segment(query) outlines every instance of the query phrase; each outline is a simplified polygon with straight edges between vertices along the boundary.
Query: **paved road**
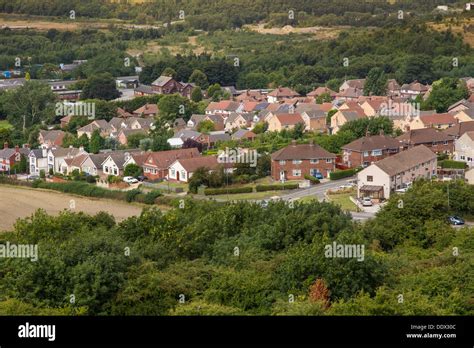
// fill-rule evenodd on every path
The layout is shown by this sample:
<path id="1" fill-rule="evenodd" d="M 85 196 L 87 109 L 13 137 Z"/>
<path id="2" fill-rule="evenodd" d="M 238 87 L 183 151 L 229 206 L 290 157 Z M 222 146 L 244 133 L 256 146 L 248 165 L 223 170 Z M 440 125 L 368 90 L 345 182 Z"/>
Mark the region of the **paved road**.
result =
<path id="1" fill-rule="evenodd" d="M 325 197 L 324 195 L 327 190 L 330 189 L 336 188 L 342 185 L 347 183 L 356 178 L 355 177 L 351 177 L 333 181 L 330 181 L 313 186 L 309 188 L 303 189 L 298 190 L 286 195 L 281 196 L 281 199 L 286 200 L 292 200 L 310 196 L 317 198 L 321 202 Z"/>

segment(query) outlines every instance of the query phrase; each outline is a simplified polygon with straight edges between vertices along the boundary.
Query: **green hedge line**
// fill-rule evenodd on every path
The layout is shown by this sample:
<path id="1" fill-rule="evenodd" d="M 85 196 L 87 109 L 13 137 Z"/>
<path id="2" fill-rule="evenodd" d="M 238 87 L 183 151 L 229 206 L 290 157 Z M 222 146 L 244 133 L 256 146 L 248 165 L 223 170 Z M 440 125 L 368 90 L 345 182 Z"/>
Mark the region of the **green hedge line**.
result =
<path id="1" fill-rule="evenodd" d="M 466 164 L 465 162 L 450 160 L 443 160 L 442 162 L 441 160 L 438 164 L 441 168 L 460 169 L 464 169 L 466 168 Z"/>
<path id="2" fill-rule="evenodd" d="M 343 170 L 332 172 L 331 172 L 329 176 L 330 180 L 336 180 L 355 175 L 359 170 L 358 168 L 355 168 L 351 169 Z"/>
<path id="3" fill-rule="evenodd" d="M 66 193 L 71 193 L 83 196 L 90 197 L 107 198 L 111 199 L 124 200 L 128 200 L 127 198 L 128 192 L 118 191 L 114 191 L 103 188 L 90 184 L 83 182 L 75 181 L 63 183 L 54 183 L 46 182 L 41 180 L 37 180 L 33 182 L 33 187 L 38 188 L 48 189 L 58 191 Z"/>
<path id="4" fill-rule="evenodd" d="M 204 190 L 204 194 L 207 195 L 213 195 L 228 194 L 249 193 L 253 192 L 253 188 L 251 187 L 235 187 L 233 188 L 208 188 Z"/>
<path id="5" fill-rule="evenodd" d="M 33 186 L 33 182 L 31 181 L 22 181 L 16 180 L 4 175 L 0 175 L 0 184 L 4 184 L 20 186 L 32 187 Z"/>
<path id="6" fill-rule="evenodd" d="M 258 185 L 256 186 L 256 190 L 257 192 L 261 192 L 277 190 L 290 190 L 299 188 L 299 185 L 296 183 L 292 184 L 274 185 Z"/>
<path id="7" fill-rule="evenodd" d="M 319 184 L 320 182 L 320 180 L 313 176 L 306 174 L 304 176 L 305 179 L 310 181 L 313 184 Z"/>

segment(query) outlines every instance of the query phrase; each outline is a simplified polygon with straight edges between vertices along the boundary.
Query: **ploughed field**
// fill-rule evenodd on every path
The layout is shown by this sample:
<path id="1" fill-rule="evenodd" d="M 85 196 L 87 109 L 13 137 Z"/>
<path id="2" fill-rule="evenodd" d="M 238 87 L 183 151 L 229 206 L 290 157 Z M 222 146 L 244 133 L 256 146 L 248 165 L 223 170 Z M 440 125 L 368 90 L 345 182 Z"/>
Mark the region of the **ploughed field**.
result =
<path id="1" fill-rule="evenodd" d="M 52 191 L 39 190 L 26 188 L 0 185 L 0 231 L 10 230 L 18 218 L 23 218 L 31 216 L 36 210 L 40 208 L 44 210 L 49 214 L 57 215 L 61 211 L 65 209 L 70 209 L 71 211 L 82 212 L 93 215 L 101 211 L 107 212 L 113 215 L 118 222 L 132 216 L 138 215 L 143 211 L 141 207 L 123 202 L 103 199 L 86 198 Z"/>

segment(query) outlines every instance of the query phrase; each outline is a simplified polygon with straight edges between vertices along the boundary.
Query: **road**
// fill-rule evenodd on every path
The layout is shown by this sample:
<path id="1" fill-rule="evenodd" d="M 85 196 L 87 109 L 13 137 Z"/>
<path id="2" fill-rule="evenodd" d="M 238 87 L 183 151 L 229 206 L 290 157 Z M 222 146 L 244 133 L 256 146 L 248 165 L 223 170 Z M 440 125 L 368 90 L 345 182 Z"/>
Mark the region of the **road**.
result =
<path id="1" fill-rule="evenodd" d="M 300 189 L 289 194 L 281 196 L 281 199 L 288 201 L 288 200 L 292 200 L 299 199 L 305 197 L 312 196 L 316 198 L 321 202 L 325 197 L 324 195 L 327 190 L 336 188 L 340 186 L 349 182 L 350 181 L 355 179 L 355 176 L 338 180 L 325 182 L 305 189 Z"/>

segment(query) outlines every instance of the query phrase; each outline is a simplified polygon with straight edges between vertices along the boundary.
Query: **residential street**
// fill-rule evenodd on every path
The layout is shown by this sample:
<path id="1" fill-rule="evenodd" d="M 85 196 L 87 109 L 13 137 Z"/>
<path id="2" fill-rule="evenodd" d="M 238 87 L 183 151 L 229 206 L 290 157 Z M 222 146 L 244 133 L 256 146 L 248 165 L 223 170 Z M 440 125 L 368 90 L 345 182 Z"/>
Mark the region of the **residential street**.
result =
<path id="1" fill-rule="evenodd" d="M 318 200 L 321 201 L 324 199 L 324 195 L 327 190 L 330 189 L 336 188 L 356 178 L 355 176 L 351 177 L 338 180 L 325 182 L 312 187 L 306 189 L 302 189 L 298 190 L 286 195 L 280 197 L 284 200 L 290 200 L 299 199 L 305 197 L 312 196 L 317 197 Z"/>

